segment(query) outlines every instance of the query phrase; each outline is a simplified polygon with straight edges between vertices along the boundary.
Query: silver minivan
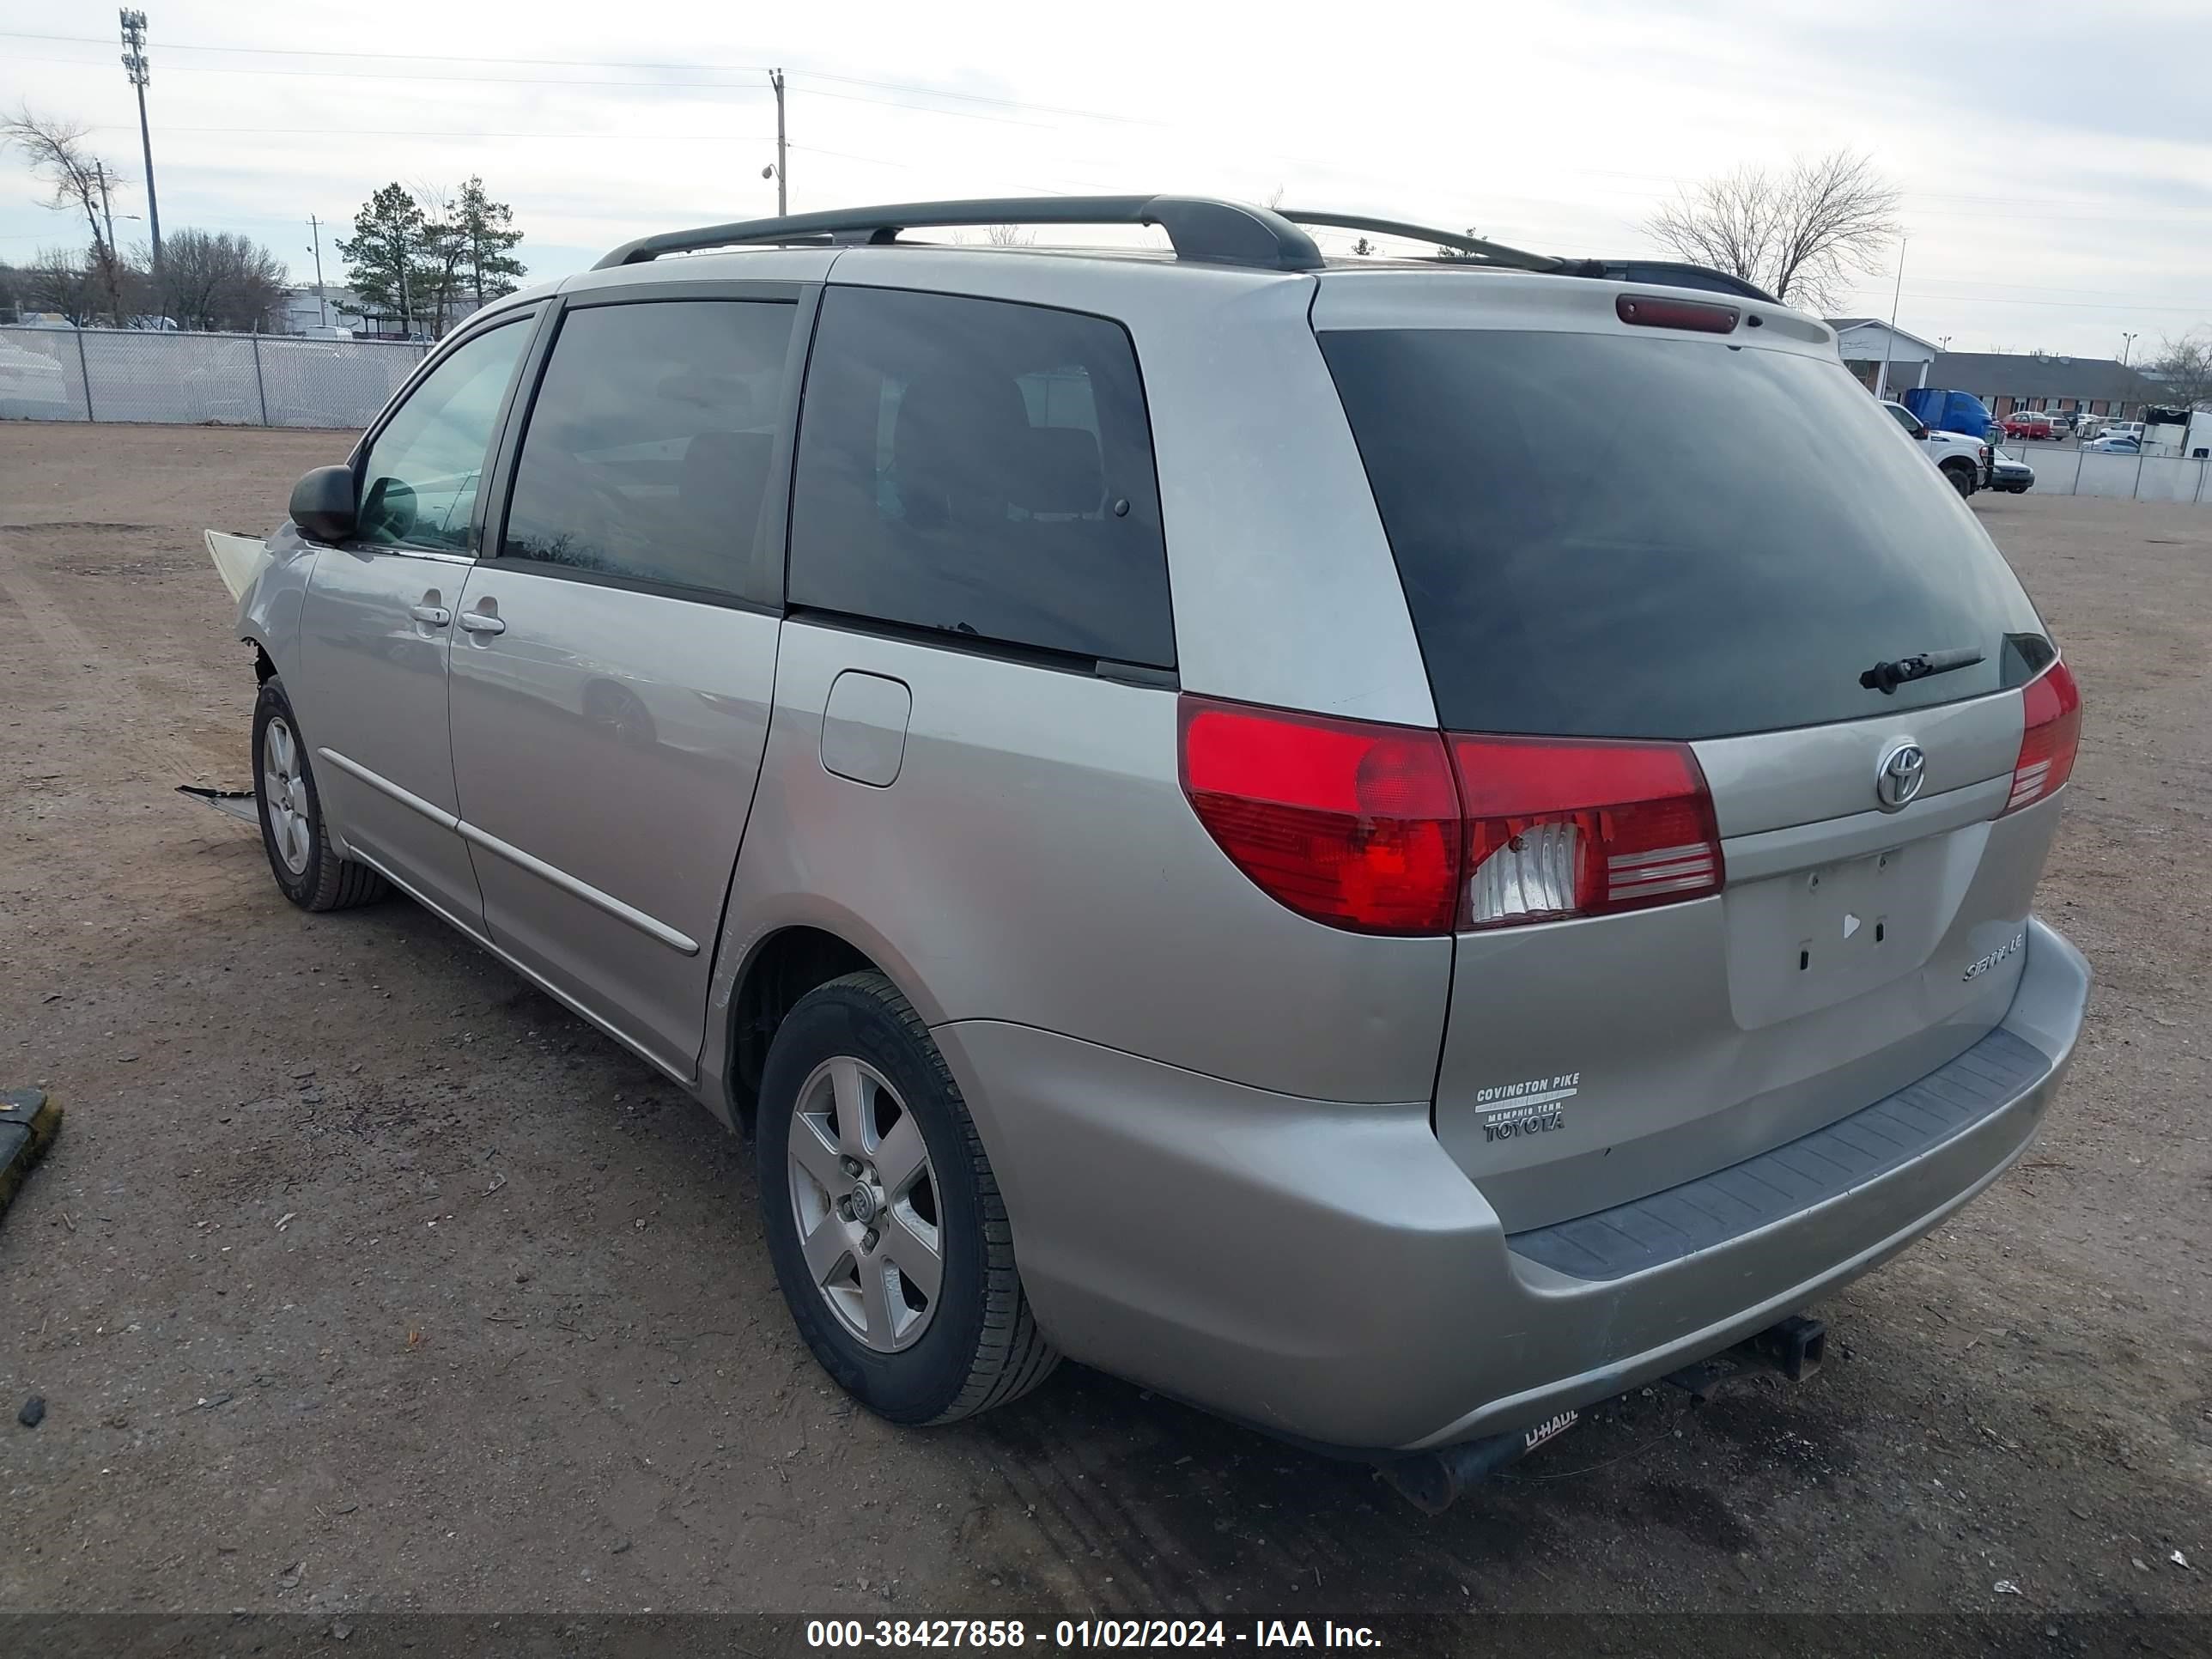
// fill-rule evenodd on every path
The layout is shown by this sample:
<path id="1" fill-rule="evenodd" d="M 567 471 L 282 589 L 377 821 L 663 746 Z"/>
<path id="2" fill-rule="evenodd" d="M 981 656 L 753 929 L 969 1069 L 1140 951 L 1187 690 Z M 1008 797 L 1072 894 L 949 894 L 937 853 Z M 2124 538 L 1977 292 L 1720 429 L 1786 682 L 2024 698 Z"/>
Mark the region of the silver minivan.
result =
<path id="1" fill-rule="evenodd" d="M 1832 329 L 1725 276 L 1675 288 L 1427 231 L 1461 258 L 1326 260 L 1301 223 L 1382 223 L 1164 197 L 931 204 L 719 226 L 631 243 L 584 275 L 492 304 L 440 346 L 340 465 L 307 474 L 240 614 L 262 681 L 253 732 L 264 837 L 279 888 L 313 911 L 405 892 L 755 1137 L 765 1237 L 797 1327 L 835 1379 L 894 1422 L 941 1423 L 1020 1395 L 1067 1355 L 1309 1445 L 1458 1468 L 1541 1437 L 1575 1410 L 1761 1334 L 1929 1231 L 2027 1147 L 2071 1056 L 2090 978 L 2081 955 L 2031 912 L 2080 732 L 2076 687 L 2041 620 L 1971 512 L 1842 367 Z M 1012 221 L 1154 226 L 1173 246 L 1056 250 L 917 244 L 904 230 Z"/>

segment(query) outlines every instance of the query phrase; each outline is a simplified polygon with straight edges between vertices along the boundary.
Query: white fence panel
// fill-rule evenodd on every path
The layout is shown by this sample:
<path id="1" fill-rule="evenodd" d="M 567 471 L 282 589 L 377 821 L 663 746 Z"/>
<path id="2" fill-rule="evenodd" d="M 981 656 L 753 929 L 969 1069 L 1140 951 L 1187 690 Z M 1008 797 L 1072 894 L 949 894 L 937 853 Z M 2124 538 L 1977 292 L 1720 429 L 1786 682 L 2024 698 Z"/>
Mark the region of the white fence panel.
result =
<path id="1" fill-rule="evenodd" d="M 399 343 L 337 341 L 263 337 L 259 348 L 270 425 L 361 427 L 368 424 L 422 359 L 423 347 Z"/>
<path id="2" fill-rule="evenodd" d="M 2207 463 L 2178 457 L 2145 458 L 2135 491 L 2136 499 L 2147 501 L 2187 502 L 2199 500 Z"/>
<path id="3" fill-rule="evenodd" d="M 2085 495 L 2132 497 L 2142 459 L 2122 454 L 2083 452 L 2081 456 L 2081 471 L 2076 493 Z"/>
<path id="4" fill-rule="evenodd" d="M 85 420 L 88 413 L 76 332 L 33 329 L 0 328 L 0 418 Z"/>
<path id="5" fill-rule="evenodd" d="M 416 343 L 330 340 L 234 334 L 0 327 L 0 418 L 197 423 L 211 422 L 346 428 L 366 425 L 422 361 L 428 348 Z"/>
<path id="6" fill-rule="evenodd" d="M 2070 495 L 2076 493 L 2083 453 L 2077 449 L 2031 450 L 2027 445 L 2014 445 L 2007 451 L 2028 464 L 2036 474 L 2033 493 Z"/>

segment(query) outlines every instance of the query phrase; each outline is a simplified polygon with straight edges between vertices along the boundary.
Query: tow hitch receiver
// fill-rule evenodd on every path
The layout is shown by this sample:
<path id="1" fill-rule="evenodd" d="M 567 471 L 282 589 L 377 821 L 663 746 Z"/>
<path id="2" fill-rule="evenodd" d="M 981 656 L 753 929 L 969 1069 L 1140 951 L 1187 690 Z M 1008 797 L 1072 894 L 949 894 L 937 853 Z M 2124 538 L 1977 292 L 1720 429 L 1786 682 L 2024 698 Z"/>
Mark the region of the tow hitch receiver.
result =
<path id="1" fill-rule="evenodd" d="M 1686 1390 L 1701 1402 L 1710 1400 L 1722 1385 L 1761 1375 L 1778 1375 L 1792 1382 L 1806 1382 L 1817 1374 L 1824 1360 L 1826 1329 L 1823 1322 L 1802 1315 L 1792 1316 L 1715 1356 L 1665 1376 L 1664 1382 Z"/>
<path id="2" fill-rule="evenodd" d="M 1501 1434 L 1395 1459 L 1380 1466 L 1379 1472 L 1392 1486 L 1425 1514 L 1443 1514 L 1462 1494 L 1578 1422 L 1579 1412 L 1567 1409 L 1526 1430 Z"/>

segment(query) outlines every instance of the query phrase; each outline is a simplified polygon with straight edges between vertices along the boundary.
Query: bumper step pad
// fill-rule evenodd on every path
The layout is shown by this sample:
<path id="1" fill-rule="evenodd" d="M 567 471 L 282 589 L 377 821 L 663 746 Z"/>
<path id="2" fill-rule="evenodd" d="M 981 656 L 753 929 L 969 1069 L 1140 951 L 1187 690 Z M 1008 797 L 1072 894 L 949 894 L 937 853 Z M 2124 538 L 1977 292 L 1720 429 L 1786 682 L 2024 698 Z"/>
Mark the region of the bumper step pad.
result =
<path id="1" fill-rule="evenodd" d="M 1582 1280 L 1610 1280 L 1662 1266 L 1786 1218 L 1887 1174 L 1965 1131 L 2015 1098 L 2051 1070 L 2053 1060 L 2022 1038 L 2000 1027 L 1934 1073 L 1832 1124 L 1710 1175 L 1577 1218 L 1507 1236 L 1507 1246 L 1516 1255 Z"/>

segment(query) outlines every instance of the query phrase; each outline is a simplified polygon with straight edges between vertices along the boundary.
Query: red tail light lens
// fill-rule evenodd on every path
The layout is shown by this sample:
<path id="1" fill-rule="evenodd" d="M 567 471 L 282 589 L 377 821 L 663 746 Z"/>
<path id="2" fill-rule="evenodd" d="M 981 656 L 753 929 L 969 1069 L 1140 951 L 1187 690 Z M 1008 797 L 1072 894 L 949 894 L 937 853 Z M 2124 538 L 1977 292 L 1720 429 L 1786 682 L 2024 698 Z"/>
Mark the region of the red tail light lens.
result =
<path id="1" fill-rule="evenodd" d="M 1459 926 L 1480 929 L 1649 907 L 1716 893 L 1723 883 L 1723 859 L 1711 799 L 1696 757 L 1685 744 L 1459 736 L 1449 739 L 1467 818 L 1467 879 Z"/>
<path id="2" fill-rule="evenodd" d="M 2057 792 L 2069 778 L 2078 750 L 2081 715 L 2080 694 L 2075 680 L 2063 661 L 2057 661 L 2024 688 L 2025 724 L 2006 812 L 2016 811 Z"/>
<path id="3" fill-rule="evenodd" d="M 1199 819 L 1240 870 L 1278 902 L 1316 921 L 1375 934 L 1437 934 L 1643 908 L 1717 892 L 1725 873 L 1712 803 L 1693 753 L 1684 744 L 1461 736 L 1269 710 L 1186 696 L 1182 702 L 1182 781 Z"/>
<path id="4" fill-rule="evenodd" d="M 1719 304 L 1680 300 L 1662 296 L 1622 295 L 1616 300 L 1616 314 L 1622 322 L 1633 325 L 1653 326 L 1718 333 L 1733 332 L 1741 314 L 1737 307 Z"/>
<path id="5" fill-rule="evenodd" d="M 1442 737 L 1437 732 L 1282 713 L 1185 697 L 1182 709 L 1182 784 L 1200 819 L 1229 857 L 1261 888 L 1292 910 L 1315 920 L 1362 933 L 1432 935 L 1450 931 L 1456 904 L 1462 836 L 1458 802 Z"/>

